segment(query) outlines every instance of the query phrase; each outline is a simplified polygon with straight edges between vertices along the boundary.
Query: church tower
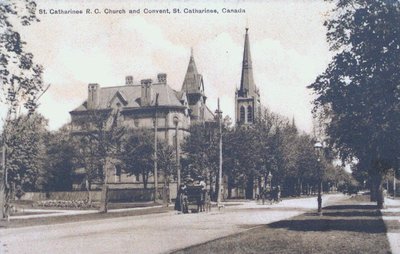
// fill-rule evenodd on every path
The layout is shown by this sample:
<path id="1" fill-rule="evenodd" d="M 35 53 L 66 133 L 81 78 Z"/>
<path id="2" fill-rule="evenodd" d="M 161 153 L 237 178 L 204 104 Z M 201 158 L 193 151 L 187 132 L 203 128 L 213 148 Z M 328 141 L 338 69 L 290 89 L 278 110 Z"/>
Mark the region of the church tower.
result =
<path id="1" fill-rule="evenodd" d="M 254 82 L 253 75 L 252 64 L 249 39 L 248 28 L 246 28 L 246 32 L 245 36 L 243 56 L 242 67 L 241 79 L 240 84 L 240 88 L 236 90 L 235 95 L 235 108 L 236 122 L 238 125 L 249 124 L 253 124 L 255 119 L 258 115 L 261 107 L 260 100 L 260 95 L 259 91 Z"/>
<path id="2" fill-rule="evenodd" d="M 203 123 L 206 119 L 205 115 L 207 110 L 206 105 L 206 101 L 207 97 L 205 96 L 203 79 L 202 75 L 198 73 L 193 54 L 193 50 L 191 50 L 191 54 L 187 70 L 182 87 L 181 92 L 185 92 L 187 96 L 190 109 L 191 122 L 199 122 Z"/>

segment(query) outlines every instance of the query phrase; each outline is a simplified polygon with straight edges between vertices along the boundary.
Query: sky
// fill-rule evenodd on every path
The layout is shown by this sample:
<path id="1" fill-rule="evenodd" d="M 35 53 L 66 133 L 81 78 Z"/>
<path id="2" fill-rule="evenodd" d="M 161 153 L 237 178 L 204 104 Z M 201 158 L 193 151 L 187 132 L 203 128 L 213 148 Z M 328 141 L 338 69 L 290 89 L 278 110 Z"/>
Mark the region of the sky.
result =
<path id="1" fill-rule="evenodd" d="M 19 27 L 22 38 L 27 42 L 26 49 L 34 54 L 36 62 L 44 66 L 44 81 L 51 86 L 41 99 L 39 110 L 49 121 L 50 130 L 55 130 L 71 120 L 69 112 L 80 105 L 87 97 L 87 84 L 92 83 L 99 83 L 101 87 L 124 85 L 126 75 L 131 75 L 137 80 L 156 77 L 157 73 L 164 72 L 168 74 L 168 85 L 177 90 L 181 89 L 192 47 L 198 70 L 203 76 L 208 107 L 214 111 L 220 97 L 222 112 L 234 118 L 234 102 L 235 90 L 240 84 L 241 69 L 245 28 L 249 28 L 250 45 L 255 83 L 260 89 L 262 104 L 274 112 L 295 120 L 299 130 L 311 133 L 312 125 L 311 103 L 313 96 L 306 86 L 310 84 L 326 69 L 331 57 L 325 37 L 326 29 L 322 24 L 332 6 L 324 1 L 304 0 L 268 1 L 167 1 L 67 1 L 38 0 L 38 17 L 41 21 L 28 27 Z M 180 8 L 181 14 L 145 14 L 143 9 L 166 9 Z M 220 14 L 183 14 L 185 8 L 192 9 L 216 9 Z M 50 10 L 91 10 L 92 14 L 49 14 Z M 244 9 L 246 13 L 230 14 L 222 13 L 222 8 L 231 9 Z M 119 10 L 124 9 L 126 14 L 105 14 L 104 9 Z M 141 14 L 129 14 L 129 10 L 141 10 Z M 94 9 L 98 9 L 102 14 L 93 14 Z M 39 10 L 45 10 L 47 14 L 39 14 Z"/>

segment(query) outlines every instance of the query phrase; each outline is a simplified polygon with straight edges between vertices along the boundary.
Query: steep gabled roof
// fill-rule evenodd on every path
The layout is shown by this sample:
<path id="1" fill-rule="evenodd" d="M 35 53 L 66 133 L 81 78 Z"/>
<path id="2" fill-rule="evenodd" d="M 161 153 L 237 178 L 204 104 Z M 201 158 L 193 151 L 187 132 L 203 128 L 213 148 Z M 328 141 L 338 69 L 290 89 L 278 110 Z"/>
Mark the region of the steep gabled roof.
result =
<path id="1" fill-rule="evenodd" d="M 141 93 L 141 85 L 130 85 L 127 86 L 100 87 L 99 96 L 99 104 L 97 109 L 104 109 L 109 108 L 114 99 L 118 98 L 124 102 L 123 105 L 124 107 L 133 108 L 137 108 L 141 107 L 140 103 Z M 155 98 L 155 94 L 159 93 L 158 104 L 160 106 L 184 106 L 182 102 L 182 93 L 179 98 L 177 92 L 173 90 L 170 86 L 164 83 L 154 83 L 152 87 L 153 98 Z M 86 101 L 73 111 L 83 111 L 87 110 L 87 103 Z"/>

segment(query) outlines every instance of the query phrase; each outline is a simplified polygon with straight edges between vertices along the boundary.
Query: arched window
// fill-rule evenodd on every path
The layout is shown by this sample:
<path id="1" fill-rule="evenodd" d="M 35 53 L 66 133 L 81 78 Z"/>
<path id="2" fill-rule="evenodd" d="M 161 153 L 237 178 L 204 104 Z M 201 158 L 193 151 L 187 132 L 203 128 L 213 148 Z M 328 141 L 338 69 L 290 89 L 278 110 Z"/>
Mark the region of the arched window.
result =
<path id="1" fill-rule="evenodd" d="M 249 123 L 253 122 L 253 111 L 251 106 L 248 106 L 247 111 L 248 109 L 247 114 L 247 120 Z"/>
<path id="2" fill-rule="evenodd" d="M 245 123 L 245 108 L 246 107 L 242 106 L 240 108 L 240 122 Z"/>

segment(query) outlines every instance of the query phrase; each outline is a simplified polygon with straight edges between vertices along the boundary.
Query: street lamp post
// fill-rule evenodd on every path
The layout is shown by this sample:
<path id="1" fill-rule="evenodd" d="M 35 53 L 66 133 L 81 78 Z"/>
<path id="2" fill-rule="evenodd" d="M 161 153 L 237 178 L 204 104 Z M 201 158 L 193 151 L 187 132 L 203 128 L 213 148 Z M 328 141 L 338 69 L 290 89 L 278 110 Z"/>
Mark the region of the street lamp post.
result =
<path id="1" fill-rule="evenodd" d="M 322 183 L 321 168 L 319 168 L 318 171 L 318 195 L 317 199 L 318 205 L 318 213 L 321 214 L 322 212 L 322 194 L 321 196 L 322 188 Z M 323 147 L 321 143 L 320 142 L 316 142 L 314 146 L 314 148 L 317 153 L 317 159 L 319 163 L 320 161 L 320 153 Z M 320 167 L 320 165 L 317 166 Z"/>

